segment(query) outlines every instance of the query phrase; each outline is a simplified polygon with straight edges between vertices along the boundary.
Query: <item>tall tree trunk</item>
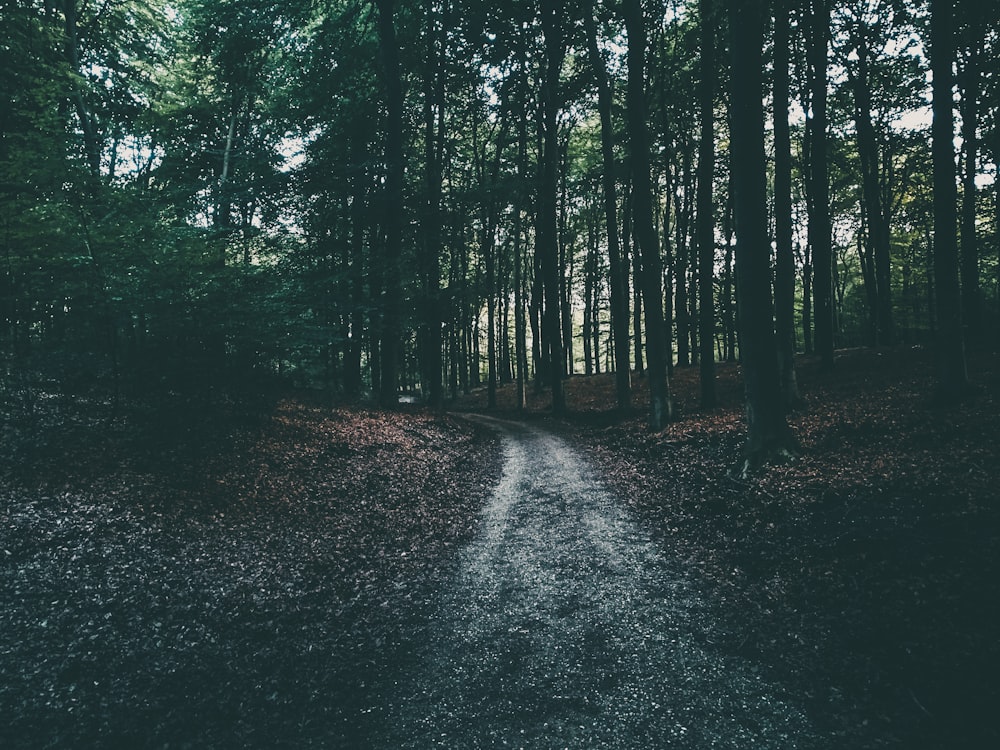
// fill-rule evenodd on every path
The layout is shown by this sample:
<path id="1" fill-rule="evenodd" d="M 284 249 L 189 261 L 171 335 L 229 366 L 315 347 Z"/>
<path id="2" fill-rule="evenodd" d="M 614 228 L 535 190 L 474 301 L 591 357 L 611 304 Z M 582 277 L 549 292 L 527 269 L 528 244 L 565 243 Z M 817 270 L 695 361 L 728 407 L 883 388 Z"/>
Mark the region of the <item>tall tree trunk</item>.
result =
<path id="1" fill-rule="evenodd" d="M 596 255 L 597 251 L 597 239 L 594 222 L 588 210 L 587 215 L 587 236 L 586 255 L 584 273 L 584 301 L 582 339 L 584 354 L 584 371 L 587 376 L 594 374 L 591 343 L 593 342 L 591 336 L 595 311 L 592 305 L 594 295 Z"/>
<path id="2" fill-rule="evenodd" d="M 528 374 L 526 323 L 524 304 L 524 286 L 522 269 L 523 263 L 523 251 L 522 247 L 523 231 L 520 201 L 515 209 L 514 233 L 514 289 L 515 321 L 515 367 L 516 389 L 516 407 L 519 411 L 526 406 L 526 385 Z"/>
<path id="3" fill-rule="evenodd" d="M 716 32 L 714 0 L 699 0 L 701 32 L 701 77 L 699 82 L 701 130 L 699 148 L 697 203 L 697 234 L 700 293 L 700 379 L 702 408 L 711 409 L 716 405 L 714 340 L 715 331 L 714 282 L 715 246 L 713 204 L 713 186 L 715 157 L 714 132 L 715 36 Z"/>
<path id="4" fill-rule="evenodd" d="M 378 13 L 378 37 L 386 92 L 387 120 L 385 146 L 386 175 L 384 212 L 385 244 L 383 271 L 382 309 L 383 313 L 380 348 L 381 369 L 379 399 L 383 408 L 393 408 L 398 405 L 398 364 L 402 332 L 402 291 L 400 264 L 402 247 L 404 155 L 403 150 L 403 112 L 404 102 L 398 50 L 394 24 L 394 0 L 375 0 Z"/>
<path id="5" fill-rule="evenodd" d="M 688 285 L 688 262 L 686 217 L 683 194 L 687 187 L 688 157 L 685 153 L 683 158 L 685 165 L 677 169 L 677 185 L 667 193 L 674 197 L 674 248 L 672 268 L 674 281 L 672 297 L 675 301 L 673 313 L 673 321 L 676 325 L 677 364 L 682 367 L 691 364 L 690 343 L 690 330 L 691 322 L 689 314 Z M 664 225 L 668 223 L 665 216 Z"/>
<path id="6" fill-rule="evenodd" d="M 534 252 L 532 256 L 532 264 L 531 287 L 529 309 L 529 319 L 532 336 L 532 358 L 535 376 L 534 381 L 534 393 L 540 394 L 548 379 L 548 367 L 547 354 L 543 351 L 542 336 L 542 324 L 544 300 L 543 284 L 541 268 L 541 257 L 538 247 L 538 225 L 542 219 L 536 210 L 535 221 L 536 227 Z"/>
<path id="7" fill-rule="evenodd" d="M 568 155 L 570 134 L 567 132 L 565 139 L 560 145 L 560 176 L 558 232 L 559 260 L 560 305 L 563 351 L 563 375 L 570 375 L 574 374 L 573 320 L 570 291 L 573 282 L 574 270 L 574 253 L 569 241 L 568 224 L 569 201 L 568 188 Z"/>
<path id="8" fill-rule="evenodd" d="M 491 221 L 483 229 L 482 251 L 485 258 L 486 270 L 487 322 L 487 408 L 496 409 L 497 371 L 496 330 L 496 304 L 497 298 L 494 290 L 496 282 L 496 247 L 494 229 Z"/>
<path id="9" fill-rule="evenodd" d="M 700 356 L 699 343 L 700 299 L 699 295 L 700 281 L 699 249 L 696 235 L 697 229 L 694 213 L 696 202 L 696 175 L 690 166 L 690 159 L 686 159 L 683 208 L 684 212 L 684 223 L 688 240 L 686 248 L 689 254 L 688 300 L 689 308 L 688 314 L 691 364 L 698 364 Z"/>
<path id="10" fill-rule="evenodd" d="M 791 177 L 792 166 L 790 129 L 788 117 L 789 98 L 789 0 L 776 0 L 774 12 L 774 38 L 773 123 L 775 156 L 774 199 L 776 252 L 775 256 L 775 313 L 776 341 L 779 359 L 779 377 L 785 407 L 793 407 L 800 399 L 794 362 L 795 341 L 794 315 L 795 268 L 793 246 L 792 190 Z"/>
<path id="11" fill-rule="evenodd" d="M 630 260 L 632 272 L 631 288 L 632 300 L 632 329 L 633 333 L 632 346 L 636 373 L 642 375 L 645 371 L 643 348 L 642 313 L 642 289 L 641 282 L 642 276 L 641 255 L 639 247 L 635 240 L 632 217 L 633 209 L 631 180 L 627 180 L 624 186 L 625 190 L 623 212 L 623 257 L 626 263 Z"/>
<path id="12" fill-rule="evenodd" d="M 558 126 L 560 76 L 565 50 L 565 42 L 562 24 L 563 0 L 540 0 L 540 7 L 545 49 L 545 63 L 541 89 L 543 138 L 541 160 L 541 180 L 538 207 L 539 214 L 535 252 L 539 254 L 544 290 L 544 307 L 542 325 L 544 355 L 547 362 L 552 398 L 552 411 L 558 414 L 566 411 L 562 379 L 563 351 L 561 339 L 560 292 L 560 271 L 558 261 L 558 171 L 559 159 Z"/>
<path id="13" fill-rule="evenodd" d="M 350 281 L 350 336 L 345 354 L 345 390 L 348 397 L 355 398 L 360 395 L 362 386 L 361 359 L 365 302 L 363 298 L 364 272 L 364 236 L 366 224 L 367 189 L 365 172 L 361 154 L 362 148 L 356 137 L 352 142 L 352 185 L 350 255 L 349 277 Z"/>
<path id="14" fill-rule="evenodd" d="M 961 105 L 964 164 L 962 175 L 961 232 L 961 287 L 964 325 L 968 340 L 975 342 L 980 338 L 982 325 L 981 316 L 981 295 L 979 285 L 979 252 L 976 222 L 977 188 L 975 180 L 978 169 L 978 139 L 979 103 L 981 75 L 979 68 L 983 27 L 976 19 L 977 13 L 973 12 L 969 25 L 969 33 L 976 35 L 969 43 L 968 56 L 961 72 Z"/>
<path id="15" fill-rule="evenodd" d="M 880 173 L 880 155 L 874 126 L 871 116 L 871 88 L 869 68 L 868 28 L 860 28 L 857 34 L 855 49 L 858 59 L 849 74 L 852 78 L 852 85 L 854 96 L 854 116 L 856 127 L 859 160 L 861 164 L 863 203 L 865 219 L 873 263 L 871 276 L 875 319 L 876 343 L 885 345 L 892 344 L 892 321 L 891 262 L 888 214 L 882 195 Z"/>
<path id="16" fill-rule="evenodd" d="M 593 0 L 587 0 L 583 12 L 587 35 L 588 54 L 598 87 L 598 107 L 601 126 L 602 179 L 605 221 L 610 270 L 611 321 L 614 344 L 616 400 L 619 410 L 626 411 L 631 410 L 631 395 L 628 306 L 628 289 L 618 229 L 618 205 L 614 147 L 614 131 L 611 114 L 613 98 L 605 63 L 598 47 L 596 25 L 593 10 Z"/>
<path id="17" fill-rule="evenodd" d="M 732 171 L 730 165 L 729 187 L 727 194 L 727 203 L 724 216 L 723 231 L 725 246 L 721 308 L 724 331 L 724 344 L 726 362 L 735 362 L 737 358 L 736 352 L 737 346 L 734 271 L 734 237 L 735 229 L 733 225 L 733 192 Z"/>
<path id="18" fill-rule="evenodd" d="M 860 202 L 859 229 L 857 236 L 857 248 L 869 317 L 869 334 L 868 338 L 871 346 L 877 346 L 880 339 L 878 331 L 878 294 L 875 273 L 873 234 L 870 229 L 869 212 L 863 196 Z"/>
<path id="19" fill-rule="evenodd" d="M 526 406 L 526 387 L 528 375 L 527 336 L 527 325 L 524 295 L 525 290 L 524 269 L 525 262 L 523 245 L 524 239 L 523 214 L 530 202 L 530 195 L 525 195 L 526 187 L 530 185 L 527 149 L 528 138 L 526 117 L 518 117 L 517 122 L 517 182 L 518 188 L 515 192 L 514 234 L 515 339 L 517 381 L 516 386 L 516 403 L 519 411 Z M 518 35 L 518 47 L 519 93 L 521 104 L 521 111 L 527 111 L 529 95 L 528 86 L 528 70 L 525 38 L 523 33 Z"/>
<path id="20" fill-rule="evenodd" d="M 661 430 L 673 417 L 673 405 L 667 380 L 666 343 L 662 309 L 662 268 L 658 242 L 653 223 L 653 213 L 650 177 L 650 154 L 646 119 L 645 72 L 646 31 L 640 0 L 624 0 L 621 7 L 628 37 L 628 52 L 627 117 L 632 173 L 633 217 L 636 239 L 641 251 L 643 300 L 645 316 L 646 352 L 650 398 L 650 425 L 655 430 Z"/>
<path id="21" fill-rule="evenodd" d="M 442 359 L 442 321 L 440 279 L 440 257 L 442 249 L 442 231 L 441 204 L 445 139 L 445 74 L 444 70 L 447 18 L 442 18 L 439 24 L 435 18 L 435 6 L 432 0 L 427 0 L 425 7 L 427 50 L 424 93 L 424 145 L 426 168 L 426 197 L 422 276 L 424 309 L 423 314 L 423 344 L 420 348 L 422 381 L 428 392 L 428 403 L 436 409 L 444 406 Z M 440 12 L 447 15 L 447 4 Z"/>
<path id="22" fill-rule="evenodd" d="M 663 209 L 661 218 L 662 226 L 661 236 L 662 240 L 661 256 L 663 260 L 663 312 L 665 336 L 666 336 L 665 347 L 668 379 L 672 377 L 674 364 L 673 353 L 673 335 L 675 306 L 674 302 L 675 276 L 675 255 L 671 244 L 670 211 L 672 202 L 668 199 L 662 202 Z M 669 166 L 666 171 L 666 194 L 671 194 L 673 190 Z"/>
<path id="23" fill-rule="evenodd" d="M 956 401 L 962 397 L 967 387 L 967 372 L 963 331 L 956 234 L 957 224 L 957 198 L 954 144 L 954 114 L 952 65 L 954 58 L 954 5 L 948 0 L 931 0 L 931 22 L 930 29 L 932 81 L 932 142 L 934 201 L 934 279 L 936 294 L 938 330 L 937 334 L 939 393 L 945 401 Z"/>
<path id="24" fill-rule="evenodd" d="M 740 328 L 740 347 L 747 401 L 748 433 L 744 473 L 766 461 L 793 453 L 794 442 L 787 424 L 780 389 L 771 292 L 770 247 L 767 230 L 766 197 L 766 165 L 764 145 L 764 116 L 762 102 L 763 61 L 762 57 L 764 0 L 727 0 L 730 13 L 730 32 L 732 104 L 732 163 L 735 194 L 735 220 L 737 232 L 736 263 Z"/>
<path id="25" fill-rule="evenodd" d="M 809 73 L 811 116 L 807 120 L 807 136 L 809 140 L 809 179 L 811 186 L 811 196 L 809 220 L 809 241 L 812 248 L 815 328 L 815 345 L 824 367 L 833 367 L 834 351 L 833 269 L 832 234 L 830 211 L 827 136 L 828 119 L 827 115 L 828 51 L 830 28 L 830 0 L 809 0 L 809 34 L 807 55 Z"/>

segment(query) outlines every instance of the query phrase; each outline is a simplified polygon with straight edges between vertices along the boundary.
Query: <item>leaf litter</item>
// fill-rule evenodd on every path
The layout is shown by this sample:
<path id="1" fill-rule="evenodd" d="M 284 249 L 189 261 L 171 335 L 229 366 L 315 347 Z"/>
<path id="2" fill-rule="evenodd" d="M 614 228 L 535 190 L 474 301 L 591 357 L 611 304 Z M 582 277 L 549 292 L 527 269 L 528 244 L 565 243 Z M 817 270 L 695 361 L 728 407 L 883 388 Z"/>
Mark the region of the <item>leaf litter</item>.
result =
<path id="1" fill-rule="evenodd" d="M 73 430 L 47 436 L 49 450 L 4 475 L 0 490 L 0 707 L 4 715 L 0 744 L 5 747 L 363 746 L 372 727 L 365 713 L 382 698 L 372 695 L 372 674 L 396 669 L 402 637 L 422 615 L 431 585 L 475 528 L 476 512 L 498 469 L 493 435 L 463 421 L 418 410 L 388 414 L 357 408 L 334 409 L 287 399 L 249 428 L 220 411 L 206 430 L 173 443 L 135 415 L 91 422 L 85 440 Z M 88 423 L 75 415 L 61 424 Z"/>

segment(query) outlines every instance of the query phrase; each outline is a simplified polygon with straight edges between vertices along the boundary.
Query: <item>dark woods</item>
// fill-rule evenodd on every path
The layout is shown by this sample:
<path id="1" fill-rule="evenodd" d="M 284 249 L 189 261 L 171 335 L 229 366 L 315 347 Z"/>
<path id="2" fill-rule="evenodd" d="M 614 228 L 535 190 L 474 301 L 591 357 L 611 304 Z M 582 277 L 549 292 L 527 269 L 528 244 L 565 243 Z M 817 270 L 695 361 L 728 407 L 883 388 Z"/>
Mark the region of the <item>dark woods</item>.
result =
<path id="1" fill-rule="evenodd" d="M 748 403 L 751 462 L 795 450 L 783 416 L 799 399 L 793 353 L 814 351 L 829 368 L 838 347 L 932 344 L 939 349 L 939 396 L 956 400 L 966 388 L 965 347 L 994 346 L 998 320 L 998 203 L 994 178 L 1000 145 L 997 10 L 991 3 L 878 0 L 766 0 L 468 2 L 464 0 L 328 0 L 320 3 L 217 0 L 109 3 L 3 2 L 0 58 L 0 354 L 8 403 L 29 393 L 101 393 L 111 401 L 156 393 L 198 398 L 285 383 L 392 407 L 402 391 L 438 406 L 475 387 L 517 386 L 520 404 L 529 390 L 550 392 L 553 411 L 563 411 L 566 376 L 615 371 L 618 407 L 631 410 L 634 378 L 648 378 L 650 423 L 658 429 L 675 417 L 668 376 L 674 367 L 700 365 L 702 406 L 713 407 L 715 362 L 741 360 Z"/>

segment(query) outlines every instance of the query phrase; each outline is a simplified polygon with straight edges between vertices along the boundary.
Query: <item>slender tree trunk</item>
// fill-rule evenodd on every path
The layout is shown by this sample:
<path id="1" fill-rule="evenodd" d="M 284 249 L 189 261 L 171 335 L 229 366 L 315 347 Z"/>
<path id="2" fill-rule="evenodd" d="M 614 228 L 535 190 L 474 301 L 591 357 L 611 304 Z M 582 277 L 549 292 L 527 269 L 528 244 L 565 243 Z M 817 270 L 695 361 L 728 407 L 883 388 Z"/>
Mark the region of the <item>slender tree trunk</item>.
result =
<path id="1" fill-rule="evenodd" d="M 779 360 L 779 377 L 784 402 L 788 409 L 800 401 L 794 359 L 795 343 L 794 320 L 795 265 L 793 250 L 791 163 L 791 140 L 788 116 L 789 100 L 789 0 L 776 0 L 774 12 L 774 36 L 773 121 L 775 158 L 774 197 L 776 249 L 775 258 L 775 315 L 776 337 Z"/>
<path id="2" fill-rule="evenodd" d="M 650 394 L 650 425 L 655 430 L 661 430 L 673 417 L 673 406 L 667 379 L 666 342 L 662 310 L 662 269 L 658 243 L 654 227 L 650 175 L 650 154 L 646 120 L 645 73 L 646 32 L 640 0 L 623 0 L 622 7 L 628 38 L 628 56 L 627 114 L 632 176 L 633 209 L 636 239 L 640 249 L 642 261 L 642 281 L 645 318 L 647 363 Z"/>
<path id="3" fill-rule="evenodd" d="M 868 338 L 871 346 L 877 346 L 881 340 L 879 333 L 879 310 L 878 287 L 875 270 L 875 255 L 873 235 L 870 230 L 869 211 L 862 197 L 860 209 L 858 240 L 858 253 L 861 269 L 869 318 L 869 333 Z"/>
<path id="4" fill-rule="evenodd" d="M 513 382 L 513 359 L 511 355 L 510 328 L 510 303 L 512 287 L 511 271 L 508 267 L 513 258 L 508 249 L 513 243 L 505 243 L 499 254 L 499 279 L 500 285 L 498 301 L 500 316 L 497 345 L 499 350 L 499 366 L 500 384 L 505 385 Z"/>
<path id="5" fill-rule="evenodd" d="M 584 354 L 584 373 L 589 376 L 593 374 L 593 364 L 591 344 L 592 323 L 594 311 L 592 304 L 594 294 L 593 290 L 595 279 L 594 267 L 595 263 L 597 239 L 593 222 L 588 214 L 587 225 L 587 248 L 584 272 L 584 300 L 582 337 Z"/>
<path id="6" fill-rule="evenodd" d="M 734 237 L 733 214 L 733 188 L 731 167 L 727 203 L 724 218 L 723 232 L 725 245 L 725 250 L 721 307 L 724 331 L 724 344 L 726 362 L 735 362 L 737 358 L 736 349 L 736 319 L 734 290 Z"/>
<path id="7" fill-rule="evenodd" d="M 967 60 L 962 73 L 961 107 L 964 166 L 962 178 L 961 231 L 961 286 L 964 327 L 969 341 L 975 342 L 981 337 L 981 297 L 979 285 L 979 252 L 976 222 L 977 188 L 975 180 L 978 169 L 978 138 L 980 73 L 979 66 L 981 38 L 976 38 L 971 42 Z M 970 29 L 970 33 L 981 34 L 981 26 L 974 31 Z"/>
<path id="8" fill-rule="evenodd" d="M 366 221 L 367 188 L 366 177 L 361 158 L 361 147 L 355 140 L 352 144 L 352 171 L 353 193 L 351 205 L 351 233 L 350 242 L 351 248 L 349 273 L 350 285 L 350 337 L 345 355 L 345 390 L 348 396 L 354 398 L 360 395 L 362 384 L 361 361 L 365 303 L 363 297 L 364 271 L 364 237 Z"/>
<path id="9" fill-rule="evenodd" d="M 668 379 L 673 376 L 674 361 L 673 354 L 673 337 L 675 308 L 674 299 L 676 262 L 671 242 L 670 216 L 671 200 L 663 200 L 662 226 L 663 291 L 665 346 Z M 669 167 L 666 172 L 667 191 L 668 196 L 673 190 Z"/>
<path id="10" fill-rule="evenodd" d="M 425 2 L 427 50 L 424 95 L 424 144 L 426 168 L 426 198 L 423 255 L 423 344 L 420 348 L 423 385 L 428 389 L 428 403 L 435 408 L 442 408 L 444 404 L 442 361 L 442 321 L 440 279 L 440 258 L 442 246 L 441 202 L 443 173 L 442 167 L 445 143 L 445 74 L 444 70 L 447 18 L 442 18 L 439 24 L 435 18 L 435 5 L 431 0 Z M 447 14 L 447 6 L 440 12 Z"/>
<path id="11" fill-rule="evenodd" d="M 526 407 L 526 386 L 528 377 L 527 326 L 524 295 L 525 291 L 524 272 L 525 267 L 523 214 L 530 202 L 530 195 L 526 195 L 527 186 L 530 185 L 527 151 L 528 137 L 526 117 L 517 117 L 517 184 L 519 188 L 515 192 L 514 223 L 515 347 L 516 371 L 516 404 L 520 411 Z M 527 111 L 529 95 L 528 88 L 528 66 L 524 33 L 517 36 L 518 46 L 519 94 L 522 111 Z"/>
<path id="12" fill-rule="evenodd" d="M 378 307 L 378 302 L 382 299 L 384 287 L 384 278 L 381 260 L 384 256 L 384 239 L 380 236 L 375 227 L 369 227 L 370 245 L 370 251 L 376 262 L 372 263 L 369 269 L 368 281 L 370 290 L 369 294 L 372 305 L 372 310 L 369 314 L 369 328 L 366 339 L 369 354 L 368 359 L 368 369 L 374 398 L 379 399 L 382 393 L 381 384 L 381 346 L 383 326 L 383 316 L 381 311 Z"/>
<path id="13" fill-rule="evenodd" d="M 858 31 L 855 49 L 858 58 L 853 75 L 854 109 L 859 159 L 861 164 L 863 203 L 865 219 L 873 263 L 871 278 L 871 290 L 874 303 L 874 316 L 873 327 L 876 332 L 876 343 L 887 345 L 892 343 L 892 315 L 890 236 L 887 212 L 883 202 L 879 170 L 880 158 L 874 125 L 871 118 L 871 96 L 869 70 L 868 30 L 864 27 Z"/>
<path id="14" fill-rule="evenodd" d="M 383 271 L 384 285 L 382 299 L 383 313 L 380 348 L 381 371 L 379 401 L 384 408 L 393 408 L 398 405 L 398 367 L 401 354 L 402 320 L 402 286 L 400 272 L 402 244 L 403 180 L 404 173 L 403 112 L 404 102 L 398 50 L 394 22 L 394 0 L 375 0 L 378 11 L 378 36 L 386 92 L 387 126 L 385 145 L 386 176 L 384 213 L 385 245 Z"/>
<path id="15" fill-rule="evenodd" d="M 691 227 L 697 223 L 693 219 L 696 201 L 696 175 L 689 165 L 685 173 L 684 198 L 684 204 L 685 223 L 689 237 L 686 248 L 689 254 L 688 300 L 689 304 L 689 329 L 691 364 L 695 365 L 699 363 L 700 354 L 699 343 L 700 299 L 699 295 L 700 283 L 699 249 L 696 235 L 697 227 L 692 231 Z"/>
<path id="16" fill-rule="evenodd" d="M 686 241 L 686 224 L 682 193 L 686 188 L 686 174 L 688 167 L 679 168 L 677 174 L 680 190 L 670 191 L 674 198 L 674 249 L 672 266 L 674 279 L 672 296 L 675 301 L 673 318 L 676 325 L 677 364 L 682 367 L 691 364 L 690 347 L 690 325 L 688 293 L 688 255 Z"/>
<path id="17" fill-rule="evenodd" d="M 568 154 L 570 133 L 567 133 L 565 139 L 560 146 L 560 179 L 558 228 L 560 301 L 563 353 L 564 359 L 562 373 L 569 376 L 574 373 L 573 320 L 570 290 L 572 286 L 574 274 L 574 253 L 568 235 Z"/>
<path id="18" fill-rule="evenodd" d="M 833 261 L 830 209 L 827 138 L 827 120 L 828 48 L 830 29 L 830 0 L 810 0 L 809 37 L 807 54 L 810 82 L 810 101 L 812 116 L 807 119 L 807 127 L 810 143 L 809 174 L 812 198 L 809 219 L 809 234 L 813 263 L 813 284 L 815 323 L 815 344 L 824 367 L 832 368 L 834 358 Z"/>
<path id="19" fill-rule="evenodd" d="M 484 227 L 482 244 L 486 267 L 487 311 L 487 379 L 488 409 L 496 409 L 497 369 L 496 332 L 496 295 L 494 291 L 496 278 L 495 269 L 496 246 L 492 222 Z"/>
<path id="20" fill-rule="evenodd" d="M 601 147 L 603 170 L 602 179 L 605 220 L 610 270 L 611 321 L 614 344 L 616 399 L 619 410 L 626 411 L 631 410 L 631 394 L 628 309 L 628 289 L 618 229 L 618 205 L 614 147 L 614 131 L 611 114 L 613 98 L 605 63 L 598 47 L 596 25 L 593 9 L 593 0 L 587 0 L 583 11 L 589 57 L 598 85 L 598 107 L 601 125 Z"/>
<path id="21" fill-rule="evenodd" d="M 532 335 L 532 358 L 535 375 L 534 382 L 534 390 L 537 395 L 541 392 L 548 379 L 548 362 L 543 349 L 541 332 L 543 313 L 543 285 L 540 258 L 538 247 L 538 225 L 541 219 L 536 210 L 536 235 L 534 252 L 532 256 L 532 268 L 529 318 Z"/>
<path id="22" fill-rule="evenodd" d="M 697 208 L 697 233 L 700 293 L 700 369 L 701 405 L 705 410 L 716 406 L 714 338 L 715 332 L 714 279 L 715 253 L 713 187 L 715 156 L 714 139 L 715 19 L 714 0 L 699 0 L 701 31 L 700 125 Z"/>
<path id="23" fill-rule="evenodd" d="M 527 346 L 526 339 L 526 320 L 524 307 L 523 282 L 522 274 L 523 256 L 522 242 L 523 238 L 523 230 L 520 204 L 515 208 L 514 237 L 514 294 L 515 316 L 515 348 L 516 406 L 519 411 L 526 406 L 526 383 L 528 375 Z"/>
<path id="24" fill-rule="evenodd" d="M 765 461 L 793 453 L 794 442 L 787 424 L 779 386 L 778 360 L 773 325 L 773 307 L 771 293 L 770 247 L 767 230 L 766 197 L 766 165 L 764 145 L 764 116 L 762 102 L 763 61 L 762 57 L 764 0 L 728 0 L 730 15 L 730 32 L 732 104 L 732 162 L 735 193 L 735 220 L 737 232 L 736 265 L 740 322 L 740 346 L 747 400 L 748 433 L 744 474 Z"/>
<path id="25" fill-rule="evenodd" d="M 558 171 L 559 159 L 558 126 L 560 75 L 565 51 L 565 42 L 562 24 L 563 0 L 540 0 L 540 7 L 545 49 L 545 67 L 541 86 L 543 139 L 541 161 L 541 182 L 538 203 L 539 217 L 535 251 L 539 254 L 544 288 L 543 337 L 552 395 L 552 409 L 557 415 L 565 411 L 562 377 L 563 351 L 561 336 L 560 297 L 560 270 L 558 266 Z"/>
<path id="26" fill-rule="evenodd" d="M 932 144 L 934 199 L 934 278 L 937 302 L 939 392 L 945 401 L 959 401 L 967 387 L 967 374 L 963 331 L 956 234 L 957 224 L 957 198 L 954 144 L 954 113 L 952 64 L 954 59 L 954 5 L 947 0 L 931 0 L 931 24 L 930 37 L 932 77 Z"/>

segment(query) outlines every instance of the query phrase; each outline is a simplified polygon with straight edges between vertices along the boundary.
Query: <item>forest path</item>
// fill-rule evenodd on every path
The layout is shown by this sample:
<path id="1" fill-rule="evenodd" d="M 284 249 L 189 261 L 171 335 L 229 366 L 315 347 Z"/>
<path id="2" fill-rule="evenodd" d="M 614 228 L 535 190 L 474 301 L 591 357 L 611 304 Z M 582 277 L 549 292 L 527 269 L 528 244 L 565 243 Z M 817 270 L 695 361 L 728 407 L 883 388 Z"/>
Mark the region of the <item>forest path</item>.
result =
<path id="1" fill-rule="evenodd" d="M 504 474 L 485 509 L 480 535 L 462 552 L 454 578 L 440 591 L 425 643 L 419 647 L 411 673 L 402 675 L 392 689 L 380 747 L 675 748 L 801 748 L 822 746 L 794 697 L 769 684 L 751 663 L 718 653 L 710 644 L 711 618 L 696 581 L 665 553 L 606 490 L 586 461 L 561 438 L 531 426 L 481 417 L 503 434 Z"/>

